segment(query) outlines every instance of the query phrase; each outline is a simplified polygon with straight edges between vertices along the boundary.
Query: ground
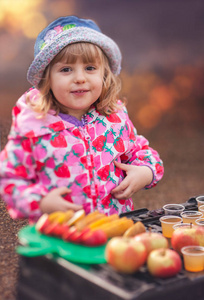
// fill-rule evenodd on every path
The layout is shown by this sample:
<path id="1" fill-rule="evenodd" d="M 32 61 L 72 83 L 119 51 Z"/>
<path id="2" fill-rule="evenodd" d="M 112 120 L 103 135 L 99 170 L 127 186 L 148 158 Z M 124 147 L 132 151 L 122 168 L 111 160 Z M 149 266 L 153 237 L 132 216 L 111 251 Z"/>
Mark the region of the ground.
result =
<path id="1" fill-rule="evenodd" d="M 157 149 L 163 159 L 165 168 L 165 174 L 161 182 L 153 189 L 141 191 L 134 196 L 134 201 L 135 209 L 145 207 L 151 210 L 162 207 L 165 203 L 183 203 L 191 197 L 197 195 L 204 194 L 203 179 L 203 152 L 204 146 L 203 131 L 202 112 L 199 114 L 200 118 L 199 120 L 181 118 L 178 110 L 166 116 L 155 129 L 147 134 L 153 148 Z M 21 227 L 27 224 L 27 220 L 12 220 L 9 216 L 2 201 L 0 199 L 0 290 L 1 300 L 15 300 L 17 281 L 18 283 L 19 258 L 15 251 L 18 241 L 17 234 Z M 6 142 L 6 138 L 9 128 L 9 122 L 3 122 L 0 126 L 1 138 L 2 136 L 1 145 L 3 149 Z"/>

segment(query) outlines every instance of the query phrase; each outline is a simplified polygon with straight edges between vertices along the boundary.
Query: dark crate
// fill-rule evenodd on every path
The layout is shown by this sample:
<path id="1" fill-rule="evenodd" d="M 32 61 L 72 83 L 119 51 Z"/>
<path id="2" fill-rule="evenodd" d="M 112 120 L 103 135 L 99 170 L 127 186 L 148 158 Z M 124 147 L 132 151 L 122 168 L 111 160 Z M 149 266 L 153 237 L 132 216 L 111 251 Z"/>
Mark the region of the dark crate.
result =
<path id="1" fill-rule="evenodd" d="M 50 255 L 38 257 L 20 257 L 20 271 L 18 285 L 18 293 L 17 300 L 59 300 L 63 299 L 76 300 L 89 300 L 93 299 L 100 300 L 104 299 L 111 300 L 155 300 L 204 300 L 204 272 L 194 273 L 187 272 L 183 269 L 177 276 L 167 279 L 158 279 L 151 276 L 145 266 L 133 275 L 126 275 L 115 272 L 107 264 L 95 265 L 77 265 L 69 262 L 61 258 L 57 258 Z M 152 231 L 161 232 L 161 228 L 159 219 L 164 213 L 162 209 L 151 211 L 144 209 L 140 209 L 129 213 L 123 214 L 133 219 L 135 222 L 139 220 L 143 222 L 145 226 L 152 228 Z M 194 199 L 191 199 L 184 204 L 186 209 L 193 210 L 198 210 Z"/>

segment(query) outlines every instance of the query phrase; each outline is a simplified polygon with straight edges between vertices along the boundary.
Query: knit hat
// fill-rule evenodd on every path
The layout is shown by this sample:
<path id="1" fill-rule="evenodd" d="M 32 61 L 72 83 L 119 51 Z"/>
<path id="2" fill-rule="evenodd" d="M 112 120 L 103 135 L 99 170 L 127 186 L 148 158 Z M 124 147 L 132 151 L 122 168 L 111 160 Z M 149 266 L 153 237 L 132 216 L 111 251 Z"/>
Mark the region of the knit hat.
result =
<path id="1" fill-rule="evenodd" d="M 66 46 L 73 43 L 80 42 L 88 42 L 96 45 L 100 47 L 104 52 L 108 58 L 112 72 L 117 75 L 120 73 L 121 65 L 121 53 L 116 43 L 110 38 L 102 33 L 98 26 L 96 25 L 94 21 L 86 19 L 81 19 L 75 16 L 68 16 L 66 17 L 61 17 L 57 19 L 51 23 L 38 35 L 34 48 L 34 59 L 28 70 L 27 77 L 28 81 L 33 85 L 37 87 L 43 75 L 44 70 L 54 57 Z"/>

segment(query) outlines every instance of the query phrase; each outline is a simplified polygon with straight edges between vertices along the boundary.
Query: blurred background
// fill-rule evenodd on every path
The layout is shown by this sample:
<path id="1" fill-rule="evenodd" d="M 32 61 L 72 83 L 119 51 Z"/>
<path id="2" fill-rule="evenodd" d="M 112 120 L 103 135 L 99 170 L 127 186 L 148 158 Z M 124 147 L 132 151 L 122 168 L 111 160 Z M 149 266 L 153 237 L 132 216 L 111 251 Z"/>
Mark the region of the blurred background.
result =
<path id="1" fill-rule="evenodd" d="M 51 0 L 0 0 L 0 109 L 1 131 L 1 146 L 4 147 L 11 120 L 11 110 L 16 101 L 30 86 L 26 79 L 27 70 L 33 58 L 33 48 L 37 34 L 49 23 L 58 17 L 73 14 L 78 16 L 95 20 L 103 32 L 114 39 L 120 47 L 123 57 L 121 77 L 123 88 L 121 92 L 121 97 L 127 97 L 129 114 L 139 133 L 147 137 L 151 145 L 158 150 L 164 162 L 165 168 L 165 175 L 161 183 L 151 191 L 143 192 L 135 198 L 136 204 L 142 206 L 158 207 L 164 202 L 181 202 L 192 196 L 203 192 L 203 177 L 204 171 L 203 156 L 204 136 L 203 132 L 204 120 L 203 114 L 204 108 L 204 0 L 173 0 L 169 1 L 157 0 Z"/>
<path id="2" fill-rule="evenodd" d="M 145 207 L 150 210 L 160 208 L 167 203 L 182 203 L 194 196 L 204 194 L 204 45 L 204 0 L 198 0 L 63 0 L 0 0 L 0 145 L 2 149 L 5 145 L 11 122 L 11 109 L 17 100 L 30 86 L 26 79 L 27 70 L 33 58 L 33 49 L 36 36 L 46 25 L 58 17 L 73 14 L 78 16 L 95 20 L 104 33 L 113 38 L 119 44 L 123 57 L 121 77 L 123 87 L 120 97 L 126 97 L 128 101 L 127 107 L 131 118 L 139 133 L 149 139 L 150 145 L 159 152 L 165 167 L 165 173 L 161 182 L 154 189 L 140 191 L 133 197 L 135 209 Z M 7 213 L 4 203 L 0 199 L 0 247 L 1 251 L 0 264 L 0 298 L 12 300 L 16 299 L 16 289 L 18 276 L 19 258 L 15 250 L 18 241 L 17 234 L 20 228 L 27 223 L 22 220 L 12 220 Z"/>

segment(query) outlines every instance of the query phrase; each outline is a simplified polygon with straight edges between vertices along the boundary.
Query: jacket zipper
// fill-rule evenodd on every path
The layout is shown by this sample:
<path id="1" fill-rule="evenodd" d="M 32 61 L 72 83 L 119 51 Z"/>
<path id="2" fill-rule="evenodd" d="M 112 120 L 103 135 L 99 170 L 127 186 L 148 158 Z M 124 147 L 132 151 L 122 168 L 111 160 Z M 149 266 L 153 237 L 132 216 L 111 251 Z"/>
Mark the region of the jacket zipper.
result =
<path id="1" fill-rule="evenodd" d="M 86 124 L 87 126 L 88 122 L 87 115 L 86 114 L 82 116 L 82 123 L 83 125 L 82 130 L 84 134 L 84 136 L 89 146 L 89 153 L 87 153 L 87 163 L 90 168 L 91 166 L 91 171 L 89 168 L 89 173 L 91 172 L 93 174 L 89 174 L 90 177 L 90 179 L 93 178 L 90 181 L 91 187 L 91 195 L 94 202 L 94 198 L 98 198 L 98 190 L 97 185 L 95 181 L 94 170 L 94 166 L 93 157 L 91 153 L 92 152 L 90 142 L 90 137 L 87 131 Z M 93 203 L 92 204 L 93 206 Z"/>

